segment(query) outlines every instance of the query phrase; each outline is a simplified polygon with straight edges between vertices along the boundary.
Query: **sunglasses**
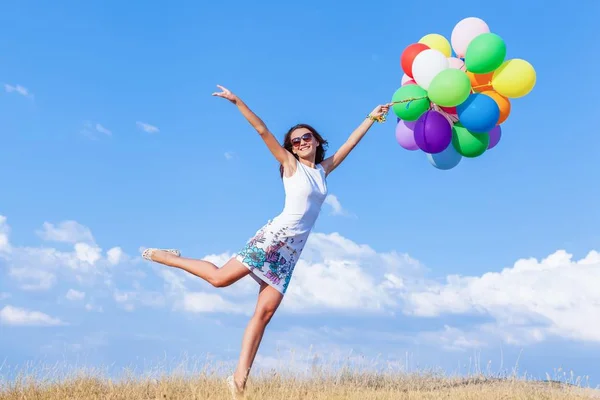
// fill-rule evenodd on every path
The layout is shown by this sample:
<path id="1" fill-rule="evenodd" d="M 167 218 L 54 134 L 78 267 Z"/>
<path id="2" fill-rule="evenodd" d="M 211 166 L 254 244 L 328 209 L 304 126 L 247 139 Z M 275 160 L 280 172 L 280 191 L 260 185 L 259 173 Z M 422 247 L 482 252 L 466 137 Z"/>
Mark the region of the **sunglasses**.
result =
<path id="1" fill-rule="evenodd" d="M 304 135 L 291 139 L 291 142 L 294 147 L 299 147 L 301 143 L 302 139 L 303 140 L 308 143 L 311 142 L 312 138 L 313 137 L 311 133 L 305 133 Z"/>

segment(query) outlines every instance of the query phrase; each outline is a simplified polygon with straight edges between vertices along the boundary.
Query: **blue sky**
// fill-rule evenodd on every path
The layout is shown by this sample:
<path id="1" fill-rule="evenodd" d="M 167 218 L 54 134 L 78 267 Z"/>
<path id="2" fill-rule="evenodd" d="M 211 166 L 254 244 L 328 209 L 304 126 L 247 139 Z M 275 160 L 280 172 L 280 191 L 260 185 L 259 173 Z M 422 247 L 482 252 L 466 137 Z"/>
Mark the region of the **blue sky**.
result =
<path id="1" fill-rule="evenodd" d="M 552 9 L 540 1 L 508 1 L 501 4 L 440 2 L 426 8 L 416 3 L 385 4 L 316 2 L 259 4 L 235 1 L 223 6 L 186 1 L 166 5 L 152 1 L 141 7 L 116 1 L 47 3 L 23 2 L 0 5 L 0 241 L 0 352 L 12 366 L 31 359 L 85 359 L 92 364 L 129 364 L 170 354 L 215 354 L 220 359 L 233 360 L 257 289 L 251 280 L 219 292 L 180 273 L 139 261 L 140 246 L 179 247 L 187 256 L 212 257 L 220 262 L 243 245 L 256 229 L 282 209 L 283 193 L 275 160 L 231 104 L 209 96 L 220 83 L 243 97 L 279 137 L 295 122 L 311 123 L 329 140 L 331 153 L 377 104 L 388 102 L 401 81 L 399 58 L 403 48 L 428 33 L 449 34 L 460 19 L 477 15 L 506 40 L 509 58 L 524 58 L 535 66 L 539 82 L 527 97 L 515 100 L 498 147 L 445 173 L 430 166 L 423 153 L 405 151 L 395 143 L 393 119 L 374 127 L 355 151 L 329 179 L 330 190 L 341 207 L 325 206 L 310 247 L 296 274 L 289 297 L 272 325 L 261 352 L 260 364 L 269 366 L 279 349 L 314 346 L 344 355 L 352 349 L 374 358 L 380 353 L 402 365 L 411 353 L 411 364 L 454 368 L 476 354 L 498 367 L 502 353 L 505 366 L 512 367 L 518 356 L 521 369 L 541 376 L 561 366 L 600 382 L 600 372 L 591 362 L 600 355 L 600 325 L 596 321 L 600 299 L 592 283 L 599 278 L 600 258 L 595 252 L 600 246 L 596 155 L 600 142 L 594 123 L 596 73 L 592 18 L 599 10 L 598 4 Z"/>

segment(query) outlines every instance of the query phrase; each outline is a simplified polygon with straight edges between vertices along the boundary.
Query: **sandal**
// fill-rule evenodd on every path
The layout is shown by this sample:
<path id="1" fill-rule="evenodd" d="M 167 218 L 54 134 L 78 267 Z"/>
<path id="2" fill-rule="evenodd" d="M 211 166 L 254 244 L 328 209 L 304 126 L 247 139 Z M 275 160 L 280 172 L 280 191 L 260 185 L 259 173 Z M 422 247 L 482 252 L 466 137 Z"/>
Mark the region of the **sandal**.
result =
<path id="1" fill-rule="evenodd" d="M 239 389 L 234 381 L 234 379 L 233 375 L 230 375 L 226 380 L 227 385 L 229 389 L 233 399 L 236 400 L 243 399 L 244 397 L 244 392 L 239 390 Z"/>
<path id="2" fill-rule="evenodd" d="M 178 257 L 182 256 L 181 255 L 180 251 L 176 249 L 166 249 L 150 248 L 146 248 L 142 254 L 143 258 L 149 261 L 153 261 L 151 257 L 155 251 L 164 251 L 172 254 Z"/>

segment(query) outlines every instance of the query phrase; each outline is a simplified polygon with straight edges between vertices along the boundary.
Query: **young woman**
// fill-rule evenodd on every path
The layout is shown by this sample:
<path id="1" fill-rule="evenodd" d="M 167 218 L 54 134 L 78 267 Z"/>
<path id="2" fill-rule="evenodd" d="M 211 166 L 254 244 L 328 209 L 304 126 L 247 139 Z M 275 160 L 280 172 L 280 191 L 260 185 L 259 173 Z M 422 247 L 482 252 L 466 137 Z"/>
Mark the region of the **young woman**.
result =
<path id="1" fill-rule="evenodd" d="M 325 160 L 326 142 L 316 130 L 305 124 L 296 125 L 287 132 L 282 147 L 260 118 L 250 110 L 240 98 L 224 87 L 218 86 L 221 91 L 212 94 L 232 102 L 258 133 L 280 165 L 280 172 L 285 191 L 285 204 L 282 212 L 264 226 L 250 239 L 242 250 L 220 268 L 209 262 L 197 259 L 183 258 L 178 250 L 149 248 L 142 253 L 145 259 L 184 270 L 205 280 L 215 287 L 226 287 L 250 274 L 260 285 L 255 312 L 244 333 L 239 361 L 236 371 L 227 379 L 233 393 L 243 393 L 250 370 L 266 327 L 279 306 L 288 287 L 295 266 L 327 195 L 326 177 L 343 161 L 359 142 L 375 121 L 382 121 L 392 104 L 378 105 L 355 130 L 335 154 Z"/>

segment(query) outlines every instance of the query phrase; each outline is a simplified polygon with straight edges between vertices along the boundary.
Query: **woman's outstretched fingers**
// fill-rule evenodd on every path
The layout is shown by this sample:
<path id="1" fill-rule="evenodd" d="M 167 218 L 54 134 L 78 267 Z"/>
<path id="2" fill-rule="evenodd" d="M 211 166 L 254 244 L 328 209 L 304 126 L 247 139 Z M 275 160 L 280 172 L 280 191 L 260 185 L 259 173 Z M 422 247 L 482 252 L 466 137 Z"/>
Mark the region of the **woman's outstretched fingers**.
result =
<path id="1" fill-rule="evenodd" d="M 213 92 L 213 96 L 217 96 L 222 97 L 227 93 L 230 92 L 227 89 L 220 85 L 215 85 L 222 91 L 220 92 Z"/>
<path id="2" fill-rule="evenodd" d="M 228 89 L 220 85 L 217 85 L 218 88 L 221 89 L 221 92 L 215 92 L 211 95 L 227 99 L 228 100 L 234 102 L 236 98 L 236 96 Z"/>

